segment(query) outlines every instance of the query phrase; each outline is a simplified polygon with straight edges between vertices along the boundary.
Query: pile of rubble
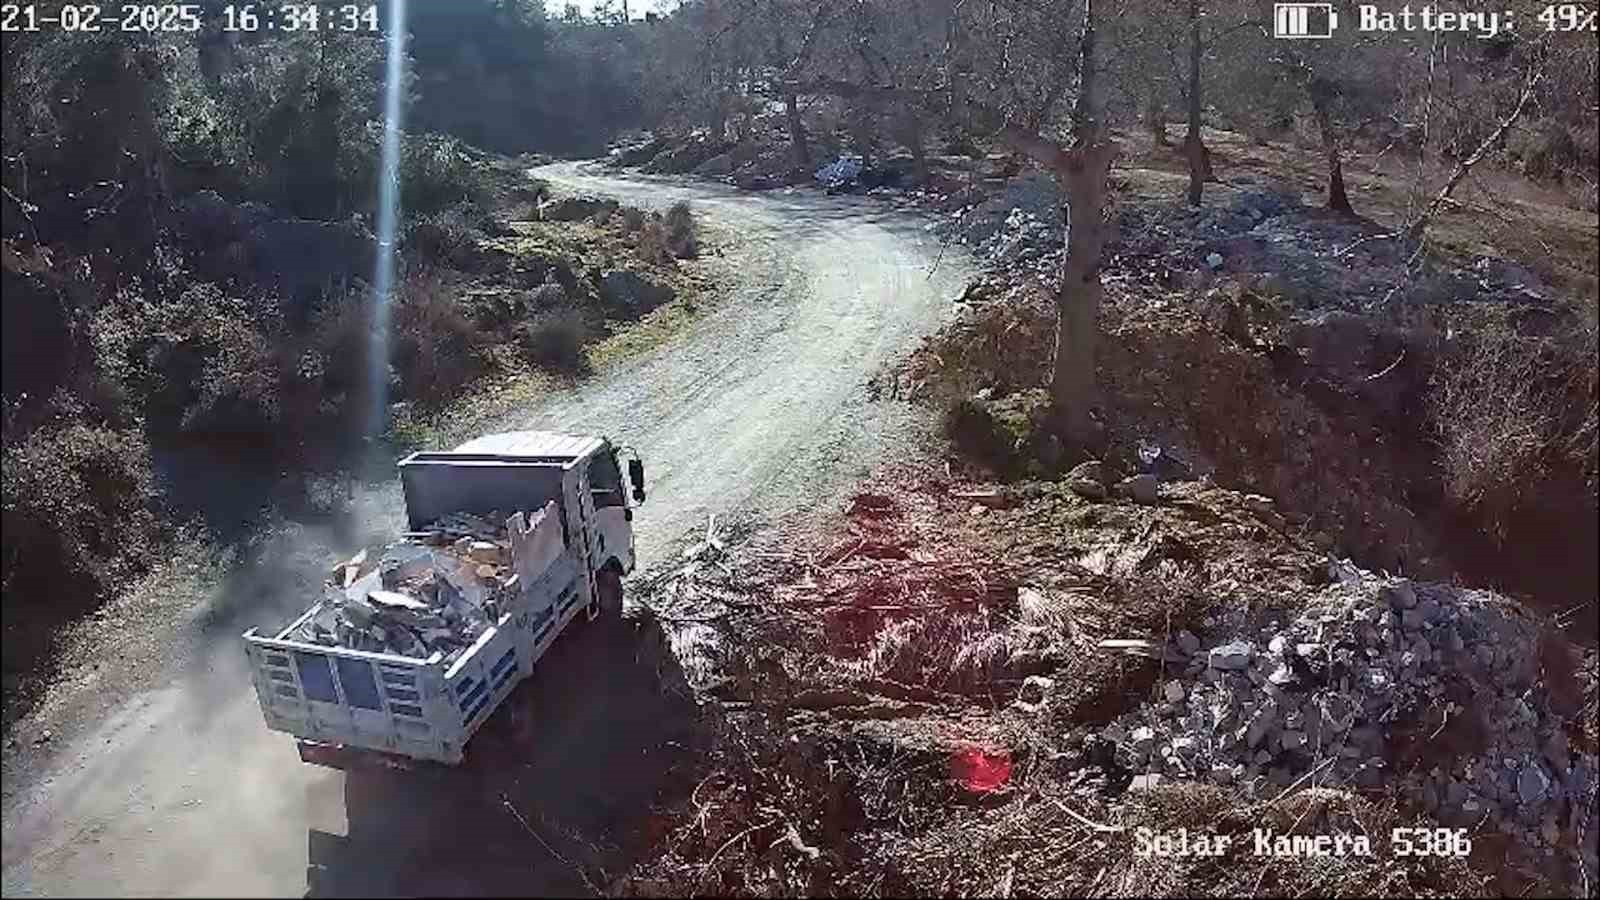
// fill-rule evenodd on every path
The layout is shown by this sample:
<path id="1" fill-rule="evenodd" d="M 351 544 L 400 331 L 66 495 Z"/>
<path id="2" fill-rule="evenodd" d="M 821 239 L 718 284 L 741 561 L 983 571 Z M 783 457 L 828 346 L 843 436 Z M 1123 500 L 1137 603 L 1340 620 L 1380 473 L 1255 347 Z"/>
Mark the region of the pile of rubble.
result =
<path id="1" fill-rule="evenodd" d="M 1300 785 L 1392 788 L 1448 826 L 1490 826 L 1511 836 L 1536 858 L 1581 863 L 1596 872 L 1596 755 L 1569 746 L 1568 730 L 1576 710 L 1561 710 L 1541 670 L 1541 629 L 1512 603 L 1487 592 L 1376 577 L 1345 562 L 1332 564 L 1333 583 L 1293 622 L 1207 648 L 1189 631 L 1161 650 L 1181 674 L 1159 686 L 1160 699 L 1110 723 L 1099 732 L 1120 764 L 1137 773 L 1135 788 L 1175 777 L 1237 786 L 1257 799 Z"/>
<path id="2" fill-rule="evenodd" d="M 1002 192 L 984 199 L 976 191 L 967 197 L 968 202 L 951 212 L 946 221 L 936 224 L 936 229 L 952 241 L 968 246 L 979 260 L 989 265 L 1002 267 L 1025 266 L 1044 272 L 1052 270 L 1063 251 L 1065 232 L 1059 189 L 1049 173 L 1033 172 L 1009 180 Z"/>
<path id="3" fill-rule="evenodd" d="M 1118 210 L 1116 234 L 1107 247 L 1108 273 L 1147 278 L 1153 272 L 1172 286 L 1181 286 L 1190 274 L 1207 271 L 1274 277 L 1281 295 L 1301 309 L 1337 308 L 1355 311 L 1369 309 L 1391 300 L 1398 285 L 1407 296 L 1425 299 L 1507 303 L 1545 303 L 1552 294 L 1536 276 L 1521 268 L 1483 259 L 1465 269 L 1417 251 L 1416 245 L 1362 219 L 1327 214 L 1326 210 L 1304 206 L 1295 190 L 1241 179 L 1213 190 L 1215 199 L 1196 209 L 1178 201 L 1129 204 Z"/>
<path id="4" fill-rule="evenodd" d="M 300 626 L 297 639 L 329 646 L 423 658 L 437 651 L 449 660 L 474 643 L 499 617 L 507 602 L 521 589 L 521 576 L 512 571 L 511 526 L 493 524 L 500 516 L 492 510 L 488 518 L 462 513 L 451 514 L 387 547 L 375 560 L 364 550 L 334 567 L 320 608 Z"/>

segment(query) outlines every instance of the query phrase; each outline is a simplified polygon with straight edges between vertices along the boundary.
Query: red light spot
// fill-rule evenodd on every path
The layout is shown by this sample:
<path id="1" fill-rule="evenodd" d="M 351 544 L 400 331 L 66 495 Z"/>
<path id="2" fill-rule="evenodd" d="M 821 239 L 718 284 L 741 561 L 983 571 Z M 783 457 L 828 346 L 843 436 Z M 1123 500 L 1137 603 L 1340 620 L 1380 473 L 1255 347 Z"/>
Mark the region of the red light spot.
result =
<path id="1" fill-rule="evenodd" d="M 977 793 L 986 793 L 998 790 L 1007 784 L 1011 773 L 1012 763 L 1009 752 L 1005 750 L 987 751 L 979 749 L 970 749 L 956 752 L 950 760 L 951 775 L 967 789 Z"/>

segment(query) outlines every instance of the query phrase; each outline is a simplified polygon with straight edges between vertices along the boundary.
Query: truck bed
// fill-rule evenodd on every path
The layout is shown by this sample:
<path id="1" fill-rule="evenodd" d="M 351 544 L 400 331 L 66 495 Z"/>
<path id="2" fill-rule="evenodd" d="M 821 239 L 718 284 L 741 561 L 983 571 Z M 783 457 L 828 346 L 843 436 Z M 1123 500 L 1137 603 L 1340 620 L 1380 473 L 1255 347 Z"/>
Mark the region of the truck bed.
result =
<path id="1" fill-rule="evenodd" d="M 320 601 L 271 638 L 249 631 L 244 635 L 258 696 L 268 727 L 316 743 L 363 749 L 450 764 L 460 763 L 464 745 L 488 717 L 581 608 L 582 565 L 573 551 L 566 549 L 470 647 L 449 664 L 437 651 L 425 659 L 315 644 L 288 638 L 301 622 L 319 612 Z"/>

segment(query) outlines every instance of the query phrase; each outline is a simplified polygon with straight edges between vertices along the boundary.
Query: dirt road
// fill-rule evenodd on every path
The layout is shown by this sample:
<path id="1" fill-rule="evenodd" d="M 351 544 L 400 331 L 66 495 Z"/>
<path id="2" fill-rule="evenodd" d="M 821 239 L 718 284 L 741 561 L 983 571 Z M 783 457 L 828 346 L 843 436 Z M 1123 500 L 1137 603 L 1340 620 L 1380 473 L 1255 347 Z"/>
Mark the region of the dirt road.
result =
<path id="1" fill-rule="evenodd" d="M 266 895 L 378 892 L 471 893 L 585 889 L 572 862 L 589 847 L 591 863 L 636 827 L 682 741 L 683 710 L 664 699 L 621 633 L 594 629 L 555 652 L 521 702 L 539 724 L 527 765 L 513 778 L 520 823 L 500 799 L 507 782 L 404 782 L 352 778 L 299 763 L 289 738 L 265 731 L 233 634 L 219 632 L 163 690 L 141 696 L 99 724 L 55 739 L 70 742 L 55 772 L 37 774 L 4 813 L 4 895 Z M 633 361 L 500 425 L 603 432 L 639 448 L 648 464 L 649 501 L 636 520 L 642 566 L 659 560 L 671 542 L 709 514 L 781 516 L 823 507 L 838 488 L 892 454 L 906 411 L 868 404 L 864 383 L 882 362 L 937 325 L 967 273 L 958 253 L 943 254 L 917 219 L 862 200 L 809 194 L 753 194 L 666 181 L 618 179 L 570 163 L 537 172 L 561 188 L 611 193 L 637 205 L 662 206 L 681 199 L 741 241 L 726 250 L 743 276 L 717 310 L 653 356 Z M 378 494 L 379 517 L 393 514 L 391 492 Z"/>

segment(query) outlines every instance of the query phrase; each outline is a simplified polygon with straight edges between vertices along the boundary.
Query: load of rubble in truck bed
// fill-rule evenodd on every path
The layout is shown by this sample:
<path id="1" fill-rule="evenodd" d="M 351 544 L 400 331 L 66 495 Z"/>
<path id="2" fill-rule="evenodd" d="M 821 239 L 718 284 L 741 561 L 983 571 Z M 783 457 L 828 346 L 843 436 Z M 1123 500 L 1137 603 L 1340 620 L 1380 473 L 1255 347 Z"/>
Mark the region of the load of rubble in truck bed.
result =
<path id="1" fill-rule="evenodd" d="M 316 644 L 423 659 L 438 651 L 449 663 L 497 621 L 506 605 L 521 588 L 521 578 L 512 568 L 512 531 L 531 532 L 546 513 L 534 513 L 526 527 L 520 512 L 503 522 L 497 510 L 485 517 L 453 512 L 387 546 L 375 560 L 364 550 L 333 568 L 320 609 L 303 623 L 292 637 Z"/>

